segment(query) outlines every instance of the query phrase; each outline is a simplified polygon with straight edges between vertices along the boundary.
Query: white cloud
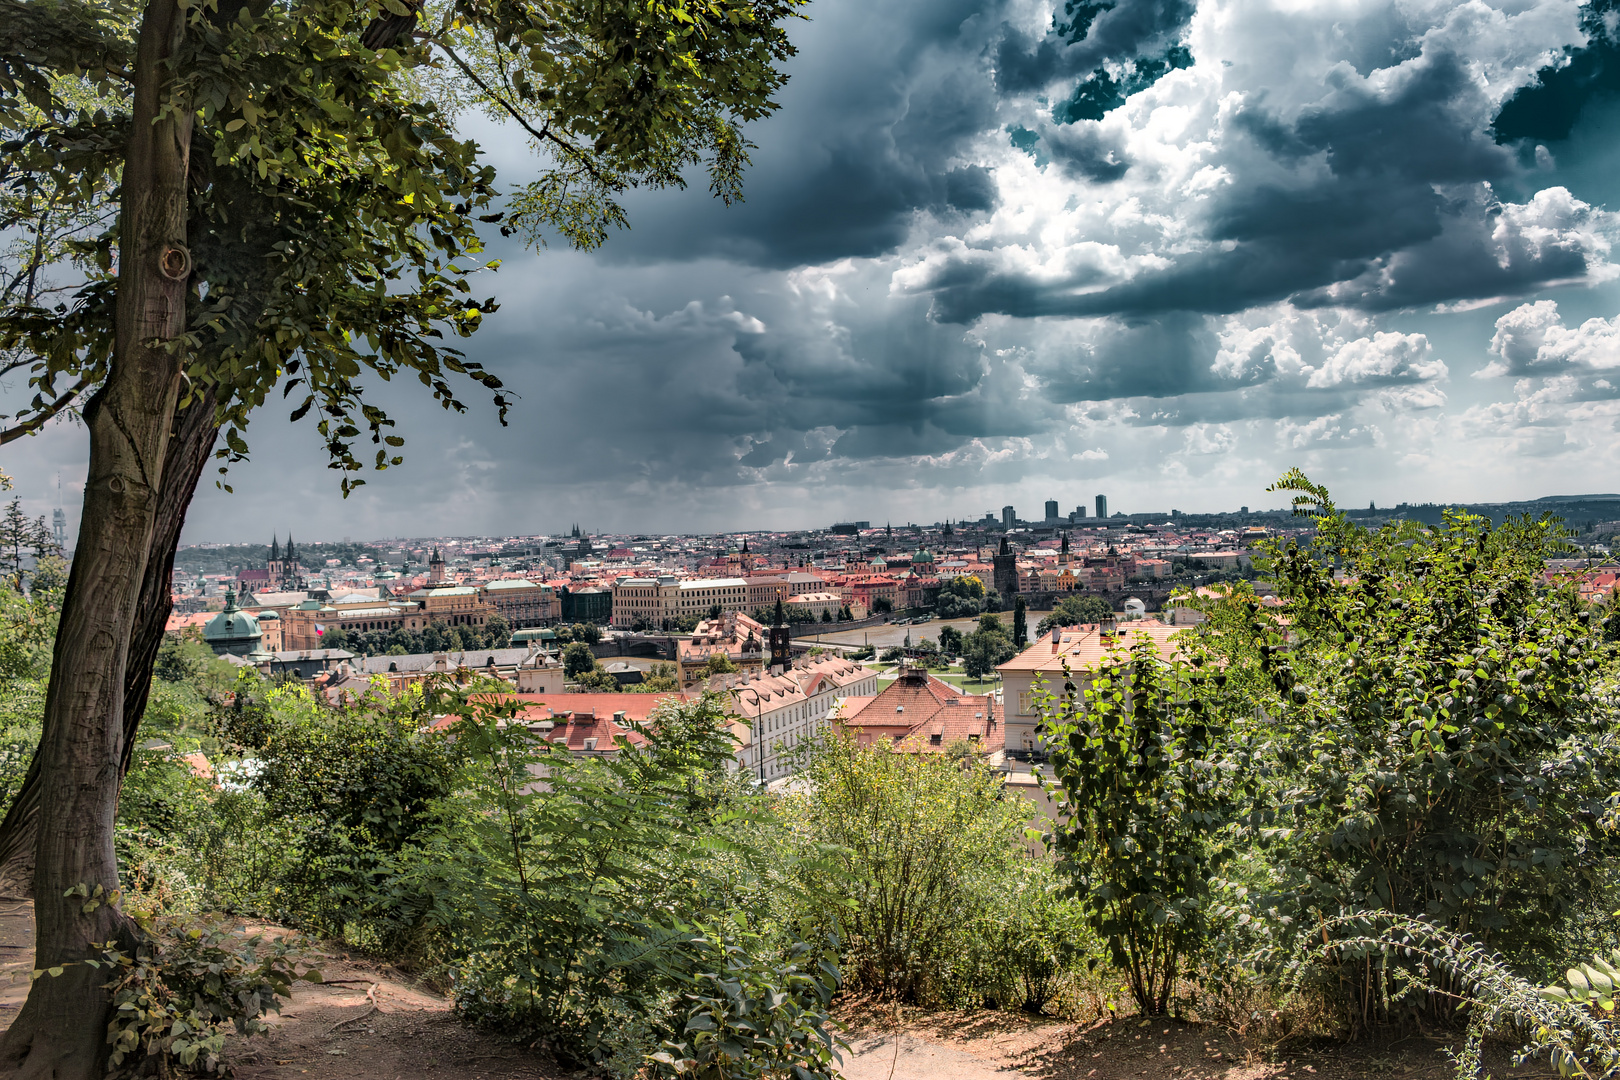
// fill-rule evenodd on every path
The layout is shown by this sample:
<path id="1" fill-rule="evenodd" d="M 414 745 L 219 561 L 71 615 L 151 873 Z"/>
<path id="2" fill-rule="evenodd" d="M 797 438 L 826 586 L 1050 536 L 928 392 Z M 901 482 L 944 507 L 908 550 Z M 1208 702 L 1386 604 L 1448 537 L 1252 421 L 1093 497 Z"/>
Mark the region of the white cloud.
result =
<path id="1" fill-rule="evenodd" d="M 1552 375 L 1570 368 L 1599 371 L 1620 367 L 1620 315 L 1610 320 L 1592 317 L 1574 329 L 1565 327 L 1556 301 L 1542 300 L 1521 305 L 1497 320 L 1489 351 L 1499 358 L 1477 373 L 1482 377 L 1533 374 Z"/>
<path id="2" fill-rule="evenodd" d="M 1196 423 L 1188 426 L 1184 434 L 1184 452 L 1190 455 L 1204 455 L 1223 454 L 1231 450 L 1237 443 L 1237 436 L 1230 426 L 1223 424 L 1212 424 Z"/>
<path id="3" fill-rule="evenodd" d="M 1314 388 L 1336 387 L 1345 384 L 1412 382 L 1427 382 L 1445 378 L 1449 371 L 1443 361 L 1430 357 L 1431 347 L 1426 335 L 1418 333 L 1408 334 L 1379 331 L 1372 335 L 1346 342 L 1330 355 L 1321 367 L 1312 372 L 1306 384 Z"/>

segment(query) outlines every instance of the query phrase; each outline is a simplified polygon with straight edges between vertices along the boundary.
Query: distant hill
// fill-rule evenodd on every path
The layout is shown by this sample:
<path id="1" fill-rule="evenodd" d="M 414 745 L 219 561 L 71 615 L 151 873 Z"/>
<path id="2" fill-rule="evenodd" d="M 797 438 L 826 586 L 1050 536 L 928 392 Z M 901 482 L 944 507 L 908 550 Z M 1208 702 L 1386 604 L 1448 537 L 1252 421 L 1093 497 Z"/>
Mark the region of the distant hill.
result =
<path id="1" fill-rule="evenodd" d="M 213 547 L 187 547 L 177 550 L 174 568 L 189 574 L 216 574 L 233 573 L 243 568 L 263 568 L 268 558 L 269 546 L 262 543 Z M 298 543 L 296 548 L 301 563 L 308 569 L 321 569 L 328 558 L 338 558 L 346 565 L 353 564 L 364 555 L 382 562 L 385 553 L 380 549 L 367 545 L 348 543 Z"/>

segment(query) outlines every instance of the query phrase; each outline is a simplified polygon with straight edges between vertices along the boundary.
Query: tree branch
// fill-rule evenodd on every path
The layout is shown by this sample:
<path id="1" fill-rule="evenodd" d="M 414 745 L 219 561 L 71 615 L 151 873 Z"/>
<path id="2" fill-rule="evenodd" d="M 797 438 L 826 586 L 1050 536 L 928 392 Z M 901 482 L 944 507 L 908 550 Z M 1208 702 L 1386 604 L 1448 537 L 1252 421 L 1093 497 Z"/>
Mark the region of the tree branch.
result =
<path id="1" fill-rule="evenodd" d="M 550 131 L 549 123 L 539 129 L 535 128 L 521 112 L 497 92 L 468 64 L 452 49 L 437 38 L 430 38 L 487 96 L 516 121 L 533 137 L 542 142 L 550 141 L 559 146 L 599 183 L 606 187 L 619 187 L 616 183 L 603 175 L 589 160 L 586 154 L 578 147 Z"/>
<path id="2" fill-rule="evenodd" d="M 77 396 L 92 383 L 92 379 L 87 376 L 81 378 L 75 385 L 49 405 L 46 410 L 32 419 L 11 429 L 0 431 L 0 445 L 4 445 L 18 438 L 32 433 L 57 416 L 68 407 Z"/>

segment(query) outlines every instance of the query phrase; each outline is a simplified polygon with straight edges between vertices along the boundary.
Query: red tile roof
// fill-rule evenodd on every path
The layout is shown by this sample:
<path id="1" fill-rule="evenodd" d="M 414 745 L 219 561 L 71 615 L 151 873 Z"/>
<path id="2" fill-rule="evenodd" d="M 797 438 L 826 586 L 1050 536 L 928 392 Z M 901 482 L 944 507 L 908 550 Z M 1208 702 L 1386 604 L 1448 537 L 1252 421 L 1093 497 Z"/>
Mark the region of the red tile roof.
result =
<path id="1" fill-rule="evenodd" d="M 840 723 L 857 735 L 863 745 L 882 740 L 891 741 L 897 748 L 913 752 L 943 752 L 944 748 L 957 741 L 977 742 L 988 751 L 998 736 L 1000 717 L 993 695 L 970 695 L 920 669 L 905 669 L 899 678 L 872 698 L 846 698 Z"/>

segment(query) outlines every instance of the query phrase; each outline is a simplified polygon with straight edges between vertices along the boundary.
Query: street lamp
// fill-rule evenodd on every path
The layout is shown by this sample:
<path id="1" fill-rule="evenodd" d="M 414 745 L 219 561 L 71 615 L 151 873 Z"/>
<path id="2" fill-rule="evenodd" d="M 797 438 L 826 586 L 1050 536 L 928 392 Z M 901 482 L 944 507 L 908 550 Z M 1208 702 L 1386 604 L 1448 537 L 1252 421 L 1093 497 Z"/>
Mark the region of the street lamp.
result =
<path id="1" fill-rule="evenodd" d="M 762 708 L 759 692 L 754 687 L 732 687 L 732 693 L 736 695 L 746 691 L 754 695 L 754 701 L 756 712 L 752 727 L 759 781 L 762 787 L 765 782 L 763 763 L 763 736 L 760 724 Z"/>

